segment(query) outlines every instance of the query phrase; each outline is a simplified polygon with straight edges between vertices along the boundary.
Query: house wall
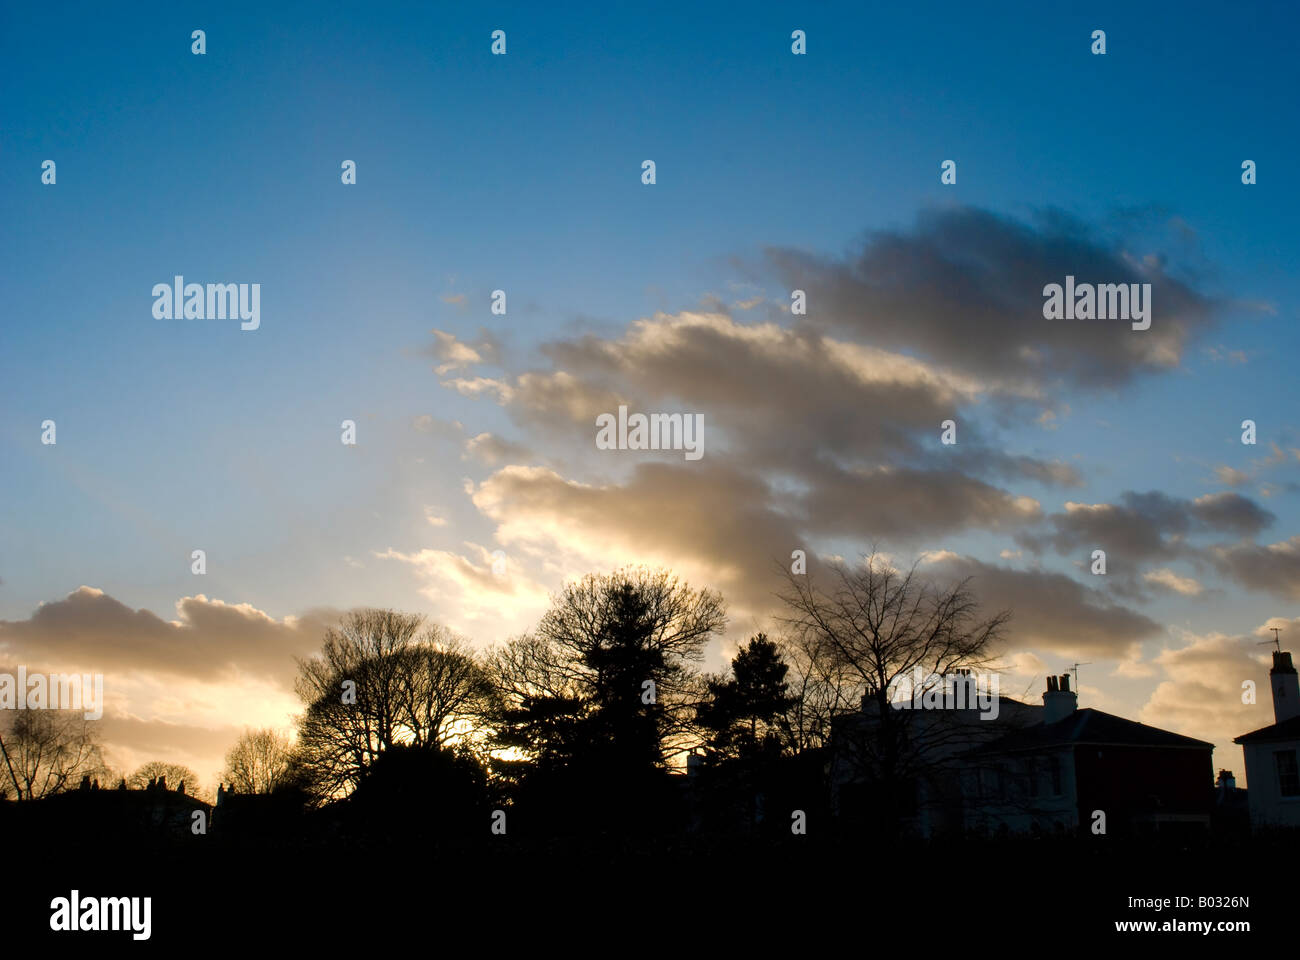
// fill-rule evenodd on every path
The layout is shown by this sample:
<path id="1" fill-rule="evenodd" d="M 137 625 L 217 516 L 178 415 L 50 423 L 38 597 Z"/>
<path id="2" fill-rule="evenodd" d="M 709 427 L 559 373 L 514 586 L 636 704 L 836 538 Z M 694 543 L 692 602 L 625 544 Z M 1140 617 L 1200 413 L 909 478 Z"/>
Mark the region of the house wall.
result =
<path id="1" fill-rule="evenodd" d="M 1252 826 L 1300 826 L 1300 797 L 1284 797 L 1280 794 L 1277 770 L 1274 756 L 1275 750 L 1300 750 L 1300 741 L 1292 740 L 1273 743 L 1243 744 L 1243 748 L 1248 785 L 1248 802 Z"/>
<path id="2" fill-rule="evenodd" d="M 1047 835 L 1073 832 L 1078 826 L 1076 784 L 1072 748 L 1066 747 L 1007 755 L 988 755 L 967 762 L 962 771 L 963 825 L 966 831 L 978 834 L 996 834 L 1003 830 L 1013 833 L 1030 834 L 1036 829 Z M 1053 777 L 1053 760 L 1057 773 Z"/>
<path id="3" fill-rule="evenodd" d="M 898 710 L 893 713 L 894 721 L 909 726 L 916 741 L 927 745 L 923 753 L 928 776 L 902 785 L 906 796 L 899 798 L 899 808 L 906 813 L 909 829 L 920 837 L 930 837 L 961 828 L 963 799 L 958 780 L 961 753 L 1042 719 L 1042 707 L 1001 697 L 997 717 L 986 717 L 977 710 Z M 860 762 L 855 744 L 872 739 L 879 721 L 871 700 L 860 713 L 838 716 L 833 723 L 830 750 L 829 773 L 832 814 L 848 822 L 856 819 L 870 821 L 876 816 L 875 805 L 882 802 L 879 787 L 870 780 Z"/>
<path id="4" fill-rule="evenodd" d="M 1095 810 L 1105 811 L 1108 834 L 1122 835 L 1139 828 L 1139 824 L 1162 820 L 1196 822 L 1202 818 L 1207 826 L 1214 805 L 1212 749 L 1201 749 L 1131 746 L 1096 746 L 1076 745 L 1075 766 L 1078 783 L 1078 807 L 1080 824 L 1088 830 Z"/>

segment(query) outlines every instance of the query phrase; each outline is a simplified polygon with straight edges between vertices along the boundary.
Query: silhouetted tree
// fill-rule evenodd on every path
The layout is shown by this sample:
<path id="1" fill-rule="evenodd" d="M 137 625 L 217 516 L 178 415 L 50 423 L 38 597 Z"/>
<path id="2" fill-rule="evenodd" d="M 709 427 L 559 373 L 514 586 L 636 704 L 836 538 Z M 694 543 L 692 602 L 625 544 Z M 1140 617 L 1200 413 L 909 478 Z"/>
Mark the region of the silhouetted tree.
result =
<path id="1" fill-rule="evenodd" d="M 398 744 L 384 751 L 370 767 L 345 805 L 361 832 L 399 838 L 404 842 L 423 837 L 481 839 L 489 835 L 489 809 L 486 771 L 476 757 L 467 750 L 426 745 Z"/>
<path id="2" fill-rule="evenodd" d="M 789 670 L 777 645 L 761 632 L 739 649 L 732 661 L 730 677 L 711 677 L 708 681 L 709 697 L 699 709 L 700 722 L 710 733 L 707 747 L 719 756 L 743 758 L 778 755 L 794 744 L 788 714 L 795 706 L 795 698 L 790 694 L 786 676 Z"/>
<path id="3" fill-rule="evenodd" d="M 689 746 L 697 738 L 693 709 L 702 690 L 695 664 L 701 661 L 706 644 L 725 624 L 725 608 L 721 596 L 712 590 L 695 590 L 666 571 L 626 568 L 607 575 L 592 574 L 567 587 L 554 601 L 536 629 L 537 637 L 552 647 L 581 696 L 595 707 L 593 719 L 602 737 L 607 738 L 630 763 L 666 766 L 671 756 Z"/>
<path id="4" fill-rule="evenodd" d="M 289 738 L 270 728 L 246 731 L 226 755 L 224 769 L 221 776 L 222 783 L 228 783 L 237 793 L 264 794 L 286 785 L 290 779 L 293 745 Z"/>
<path id="5" fill-rule="evenodd" d="M 464 642 L 436 624 L 425 627 L 423 616 L 369 609 L 345 614 L 338 627 L 327 630 L 320 655 L 299 661 L 298 694 L 307 706 L 299 721 L 298 743 L 294 758 L 295 767 L 309 779 L 318 798 L 340 797 L 354 790 L 380 753 L 397 745 L 438 746 L 476 737 L 481 728 L 473 720 L 489 711 L 494 693 L 493 685 Z"/>
<path id="6" fill-rule="evenodd" d="M 0 730 L 0 782 L 5 782 L 19 801 L 37 799 L 70 789 L 85 775 L 108 777 L 94 722 L 85 719 L 81 711 L 37 710 L 0 710 Z"/>
<path id="7" fill-rule="evenodd" d="M 159 761 L 150 761 L 137 768 L 127 779 L 129 789 L 145 789 L 151 780 L 156 780 L 161 777 L 165 778 L 166 788 L 175 792 L 183 781 L 189 796 L 199 796 L 201 792 L 198 778 L 192 769 L 184 765 Z"/>
<path id="8" fill-rule="evenodd" d="M 831 583 L 825 588 L 810 575 L 786 574 L 788 588 L 782 595 L 790 613 L 782 619 L 815 665 L 815 672 L 834 681 L 836 697 L 856 701 L 869 721 L 858 726 L 858 737 L 846 726 L 842 748 L 853 753 L 853 763 L 879 786 L 880 813 L 888 831 L 900 816 L 908 785 L 942 752 L 940 747 L 965 733 L 948 723 L 910 723 L 911 713 L 890 708 L 891 697 L 919 671 L 927 684 L 959 669 L 977 668 L 989 664 L 992 650 L 1010 618 L 1008 610 L 982 617 L 968 578 L 948 587 L 937 585 L 918 574 L 916 564 L 904 572 L 874 552 L 853 568 L 840 562 L 830 566 Z"/>
<path id="9" fill-rule="evenodd" d="M 779 638 L 777 642 L 784 661 L 788 666 L 787 680 L 794 703 L 788 717 L 793 749 L 797 754 L 825 748 L 830 738 L 832 721 L 837 714 L 859 708 L 862 688 L 860 679 L 838 659 L 824 656 L 824 646 L 817 634 L 809 631 L 796 631 L 793 636 Z"/>
<path id="10" fill-rule="evenodd" d="M 709 639 L 726 624 L 722 598 L 714 591 L 693 589 L 665 571 L 625 568 L 610 574 L 592 574 L 566 587 L 554 600 L 533 634 L 514 641 L 491 658 L 502 706 L 495 721 L 495 745 L 523 752 L 531 763 L 514 762 L 514 770 L 533 782 L 533 796 L 545 791 L 554 800 L 559 784 L 584 796 L 591 807 L 599 806 L 602 798 L 630 818 L 630 803 L 651 804 L 672 756 L 700 740 L 695 714 L 704 687 L 695 667 Z"/>
<path id="11" fill-rule="evenodd" d="M 750 830 L 763 821 L 768 798 L 786 776 L 779 763 L 792 752 L 795 741 L 788 716 L 796 704 L 785 679 L 789 669 L 777 645 L 760 633 L 740 648 L 732 660 L 730 675 L 708 678 L 708 696 L 699 708 L 699 721 L 708 733 L 705 749 L 706 760 L 696 779 L 701 814 L 710 824 L 710 830 L 731 828 L 742 824 Z"/>

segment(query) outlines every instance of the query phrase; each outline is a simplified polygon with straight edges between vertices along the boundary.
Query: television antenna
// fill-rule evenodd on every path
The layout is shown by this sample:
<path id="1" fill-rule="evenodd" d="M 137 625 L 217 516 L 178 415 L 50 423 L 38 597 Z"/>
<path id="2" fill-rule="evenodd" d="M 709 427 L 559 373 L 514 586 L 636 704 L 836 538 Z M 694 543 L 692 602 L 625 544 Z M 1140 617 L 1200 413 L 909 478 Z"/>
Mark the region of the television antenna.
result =
<path id="1" fill-rule="evenodd" d="M 1078 669 L 1080 666 L 1093 664 L 1090 662 L 1081 663 L 1077 662 L 1072 665 L 1072 671 L 1074 675 L 1074 691 L 1077 697 L 1079 692 Z"/>
<path id="2" fill-rule="evenodd" d="M 1256 645 L 1264 645 L 1271 644 L 1275 645 L 1278 651 L 1280 652 L 1280 641 L 1279 636 L 1280 628 L 1276 627 L 1269 628 L 1274 634 L 1274 639 L 1270 641 L 1263 641 Z"/>

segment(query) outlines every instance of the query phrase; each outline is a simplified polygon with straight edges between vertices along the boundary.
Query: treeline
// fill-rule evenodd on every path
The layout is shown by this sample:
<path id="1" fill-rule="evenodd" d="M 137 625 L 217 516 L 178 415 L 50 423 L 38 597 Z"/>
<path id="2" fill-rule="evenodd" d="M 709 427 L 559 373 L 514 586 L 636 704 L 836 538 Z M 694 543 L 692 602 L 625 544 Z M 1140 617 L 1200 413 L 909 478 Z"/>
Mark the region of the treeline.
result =
<path id="1" fill-rule="evenodd" d="M 263 788 L 300 791 L 311 805 L 322 806 L 341 801 L 379 823 L 395 810 L 416 813 L 433 829 L 475 818 L 486 833 L 491 810 L 504 810 L 512 830 L 552 833 L 686 828 L 681 772 L 693 752 L 692 770 L 719 791 L 725 778 L 738 797 L 747 794 L 779 763 L 825 743 L 827 719 L 799 709 L 788 656 L 794 652 L 760 634 L 743 645 L 725 676 L 701 671 L 707 645 L 726 627 L 725 605 L 719 593 L 694 588 L 666 572 L 636 568 L 586 576 L 560 592 L 533 631 L 497 648 L 478 653 L 463 639 L 417 615 L 381 610 L 352 611 L 326 633 L 320 654 L 300 662 L 297 690 L 306 707 L 299 718 L 296 741 Z M 411 831 L 407 817 L 400 817 L 403 836 Z"/>
<path id="2" fill-rule="evenodd" d="M 857 567 L 837 566 L 824 590 L 806 576 L 789 576 L 779 638 L 758 634 L 743 642 L 723 674 L 701 670 L 707 645 L 726 627 L 725 604 L 717 591 L 695 588 L 666 571 L 631 568 L 588 576 L 565 587 L 532 631 L 502 646 L 478 653 L 467 641 L 417 615 L 372 609 L 351 612 L 326 633 L 320 653 L 299 663 L 297 691 L 304 704 L 294 744 L 278 743 L 259 777 L 238 786 L 243 791 L 293 793 L 315 808 L 343 805 L 377 829 L 390 822 L 395 832 L 408 836 L 414 814 L 433 832 L 473 822 L 485 829 L 492 811 L 504 810 L 512 829 L 544 834 L 657 831 L 687 829 L 790 830 L 790 810 L 820 811 L 826 803 L 826 749 L 835 715 L 862 709 L 863 698 L 885 698 L 894 680 L 919 666 L 940 672 L 980 664 L 1006 621 L 1005 613 L 982 620 L 965 582 L 944 590 L 872 557 Z M 883 784 L 915 773 L 915 761 L 887 719 L 855 753 Z"/>
<path id="3" fill-rule="evenodd" d="M 876 781 L 881 797 L 901 796 L 926 763 L 927 749 L 884 709 L 896 681 L 919 669 L 936 674 L 983 665 L 1008 616 L 982 617 L 966 582 L 943 588 L 872 555 L 858 565 L 831 565 L 822 584 L 805 574 L 788 574 L 776 638 L 759 633 L 743 641 L 723 674 L 702 670 L 706 648 L 727 626 L 725 602 L 715 590 L 694 588 L 669 572 L 636 567 L 587 576 L 564 587 L 532 631 L 486 651 L 419 615 L 372 609 L 352 611 L 326 632 L 319 653 L 299 661 L 296 691 L 303 704 L 294 738 L 272 730 L 249 731 L 230 750 L 220 782 L 240 800 L 226 804 L 227 824 L 253 809 L 242 796 L 274 794 L 276 816 L 331 812 L 349 825 L 399 836 L 480 829 L 502 810 L 512 832 L 536 835 L 775 829 L 789 833 L 791 809 L 819 812 L 827 805 L 827 750 L 835 717 L 875 705 L 878 724 L 839 730 L 836 753 L 850 755 L 858 773 Z M 0 731 L 0 746 L 12 775 L 9 796 L 27 799 L 71 789 L 99 770 L 111 786 L 86 725 L 50 717 L 45 731 L 27 729 Z M 135 786 L 164 775 L 173 791 L 181 779 L 202 798 L 191 771 L 153 763 L 132 777 Z"/>

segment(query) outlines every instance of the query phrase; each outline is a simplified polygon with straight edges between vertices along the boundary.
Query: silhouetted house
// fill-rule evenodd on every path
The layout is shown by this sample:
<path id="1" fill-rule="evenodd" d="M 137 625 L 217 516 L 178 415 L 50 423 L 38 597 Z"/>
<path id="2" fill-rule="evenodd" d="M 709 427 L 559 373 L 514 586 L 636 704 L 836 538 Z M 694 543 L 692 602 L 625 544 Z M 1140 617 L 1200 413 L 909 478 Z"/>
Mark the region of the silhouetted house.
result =
<path id="1" fill-rule="evenodd" d="M 1271 725 L 1237 737 L 1233 742 L 1242 745 L 1248 784 L 1250 820 L 1253 826 L 1300 826 L 1300 688 L 1300 682 L 1289 651 L 1274 651 L 1270 678 L 1275 722 Z"/>
<path id="2" fill-rule="evenodd" d="M 1048 678 L 1042 721 L 968 752 L 963 758 L 962 791 L 966 799 L 965 824 L 967 831 L 978 834 L 1091 832 L 1103 813 L 1107 836 L 1208 829 L 1214 807 L 1212 744 L 1089 708 L 1079 709 L 1067 675 Z"/>
<path id="3" fill-rule="evenodd" d="M 1249 832 L 1248 790 L 1237 787 L 1232 771 L 1220 769 L 1215 785 L 1215 808 L 1212 826 L 1216 833 L 1227 834 L 1243 834 Z"/>
<path id="4" fill-rule="evenodd" d="M 831 812 L 847 827 L 877 828 L 892 823 L 905 835 L 925 838 L 961 832 L 963 803 L 958 776 L 962 754 L 1039 720 L 1043 707 L 996 695 L 985 700 L 986 710 L 978 707 L 976 680 L 965 670 L 952 673 L 928 689 L 945 697 L 945 705 L 934 710 L 896 699 L 885 728 L 876 699 L 864 696 L 860 712 L 833 717 L 828 752 L 828 767 Z M 887 763 L 882 757 L 888 749 L 894 755 Z"/>
<path id="5" fill-rule="evenodd" d="M 24 830 L 41 831 L 45 830 L 66 831 L 75 824 L 77 830 L 86 829 L 101 838 L 125 842 L 172 839 L 193 836 L 194 814 L 202 811 L 205 829 L 212 810 L 211 805 L 180 792 L 166 789 L 165 782 L 153 781 L 145 789 L 133 790 L 122 785 L 112 790 L 100 789 L 97 783 L 83 777 L 79 788 L 40 799 L 12 804 L 10 810 L 15 826 Z"/>
<path id="6" fill-rule="evenodd" d="M 305 828 L 305 798 L 295 790 L 281 790 L 271 793 L 236 793 L 233 787 L 227 788 L 219 783 L 212 815 L 212 828 L 215 835 L 223 839 L 258 840 L 300 835 Z M 314 823 L 318 826 L 327 818 L 314 817 Z"/>
<path id="7" fill-rule="evenodd" d="M 826 751 L 820 748 L 807 748 L 794 755 L 775 753 L 765 755 L 735 758 L 711 757 L 696 753 L 687 754 L 686 773 L 672 777 L 678 783 L 682 814 L 679 822 L 688 832 L 703 833 L 715 837 L 726 834 L 762 834 L 789 835 L 791 811 L 802 810 L 807 818 L 824 823 L 828 819 L 826 780 Z"/>

